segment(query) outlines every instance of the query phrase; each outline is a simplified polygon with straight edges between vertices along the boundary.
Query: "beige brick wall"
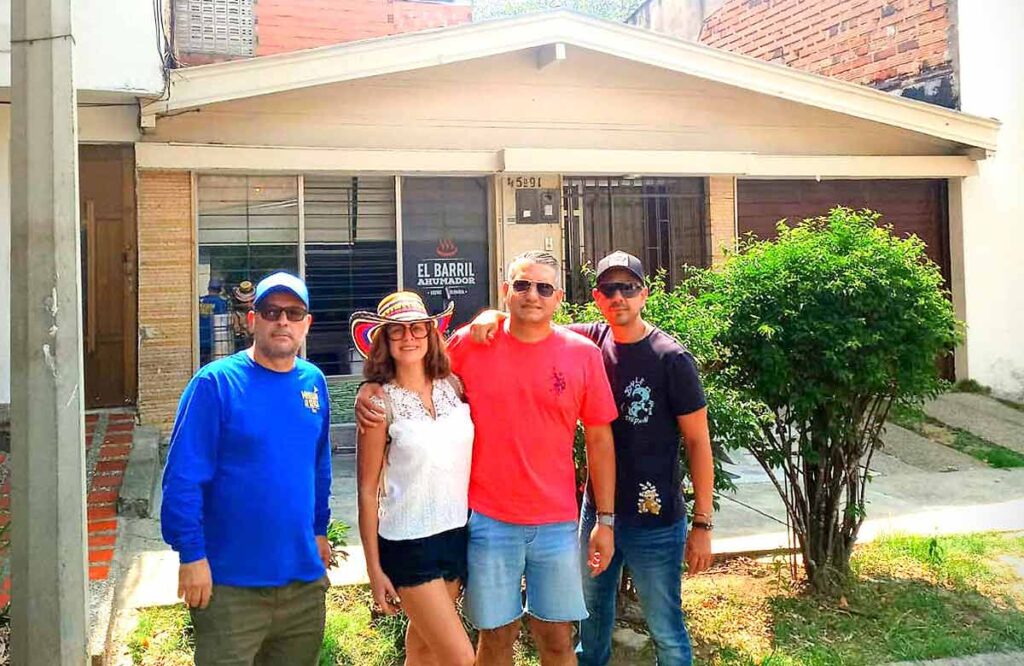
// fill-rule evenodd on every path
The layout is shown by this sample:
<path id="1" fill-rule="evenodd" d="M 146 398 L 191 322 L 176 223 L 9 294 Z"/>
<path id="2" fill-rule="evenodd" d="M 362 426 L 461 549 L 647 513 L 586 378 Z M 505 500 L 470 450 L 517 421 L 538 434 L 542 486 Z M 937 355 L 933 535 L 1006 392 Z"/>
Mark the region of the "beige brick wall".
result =
<path id="1" fill-rule="evenodd" d="M 194 233 L 191 174 L 186 171 L 140 171 L 137 184 L 138 202 L 139 304 L 138 411 L 142 423 L 156 425 L 168 431 L 172 424 L 179 397 L 193 370 L 193 345 L 195 319 L 193 311 Z"/>
<path id="2" fill-rule="evenodd" d="M 735 216 L 736 206 L 736 179 L 732 177 L 709 177 L 708 192 L 708 224 L 711 240 L 711 248 L 712 266 L 718 266 L 724 261 L 726 249 L 734 249 L 736 242 L 736 220 Z"/>

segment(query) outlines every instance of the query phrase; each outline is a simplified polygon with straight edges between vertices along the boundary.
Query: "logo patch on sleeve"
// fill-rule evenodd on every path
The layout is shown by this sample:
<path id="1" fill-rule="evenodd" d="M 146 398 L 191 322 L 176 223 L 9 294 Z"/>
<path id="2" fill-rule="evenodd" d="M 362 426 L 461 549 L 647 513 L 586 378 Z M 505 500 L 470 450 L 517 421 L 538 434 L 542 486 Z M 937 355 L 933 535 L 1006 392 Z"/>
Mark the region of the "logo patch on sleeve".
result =
<path id="1" fill-rule="evenodd" d="M 313 387 L 312 391 L 301 391 L 301 395 L 303 400 L 304 406 L 314 414 L 318 413 L 320 406 L 320 400 L 317 387 Z"/>

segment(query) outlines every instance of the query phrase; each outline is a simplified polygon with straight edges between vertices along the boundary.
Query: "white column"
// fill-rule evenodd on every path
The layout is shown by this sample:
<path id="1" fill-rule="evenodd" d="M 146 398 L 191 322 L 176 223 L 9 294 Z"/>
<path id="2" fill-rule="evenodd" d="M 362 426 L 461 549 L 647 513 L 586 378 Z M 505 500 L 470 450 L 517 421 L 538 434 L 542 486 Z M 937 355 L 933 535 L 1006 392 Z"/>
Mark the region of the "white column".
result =
<path id="1" fill-rule="evenodd" d="M 73 81 L 71 0 L 14 0 L 12 7 L 12 140 L 11 144 L 12 278 L 11 290 L 12 326 L 12 662 L 16 665 L 85 665 L 87 654 L 85 487 L 84 470 L 79 227 L 78 218 L 76 96 Z"/>

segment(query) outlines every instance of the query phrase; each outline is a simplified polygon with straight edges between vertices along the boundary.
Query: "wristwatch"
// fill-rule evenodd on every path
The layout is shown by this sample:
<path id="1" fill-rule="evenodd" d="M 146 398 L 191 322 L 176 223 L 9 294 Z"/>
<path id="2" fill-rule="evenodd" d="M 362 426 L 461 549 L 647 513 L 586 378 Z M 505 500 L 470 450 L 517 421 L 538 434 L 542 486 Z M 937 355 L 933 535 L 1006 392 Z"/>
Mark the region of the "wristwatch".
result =
<path id="1" fill-rule="evenodd" d="M 692 528 L 702 529 L 708 531 L 713 531 L 714 525 L 710 521 L 706 522 L 702 521 L 694 521 L 690 524 Z"/>
<path id="2" fill-rule="evenodd" d="M 614 529 L 615 518 L 615 514 L 610 512 L 597 512 L 597 524 L 604 525 L 610 528 Z"/>

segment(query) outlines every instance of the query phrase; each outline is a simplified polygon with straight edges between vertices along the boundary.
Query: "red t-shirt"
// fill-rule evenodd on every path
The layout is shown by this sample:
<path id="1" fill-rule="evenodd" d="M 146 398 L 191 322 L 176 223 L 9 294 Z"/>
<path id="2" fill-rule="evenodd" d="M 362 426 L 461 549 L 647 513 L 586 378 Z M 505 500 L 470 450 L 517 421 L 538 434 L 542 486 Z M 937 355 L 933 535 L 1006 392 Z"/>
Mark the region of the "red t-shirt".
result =
<path id="1" fill-rule="evenodd" d="M 577 420 L 587 425 L 609 425 L 618 415 L 599 349 L 590 340 L 555 325 L 552 335 L 537 343 L 523 343 L 507 333 L 507 321 L 489 345 L 475 344 L 469 337 L 468 326 L 457 331 L 447 343 L 453 370 L 463 380 L 476 431 L 475 435 L 469 492 L 469 507 L 493 518 L 514 524 L 543 524 L 572 521 L 578 518 L 572 449 Z"/>

